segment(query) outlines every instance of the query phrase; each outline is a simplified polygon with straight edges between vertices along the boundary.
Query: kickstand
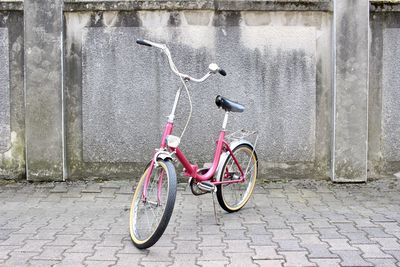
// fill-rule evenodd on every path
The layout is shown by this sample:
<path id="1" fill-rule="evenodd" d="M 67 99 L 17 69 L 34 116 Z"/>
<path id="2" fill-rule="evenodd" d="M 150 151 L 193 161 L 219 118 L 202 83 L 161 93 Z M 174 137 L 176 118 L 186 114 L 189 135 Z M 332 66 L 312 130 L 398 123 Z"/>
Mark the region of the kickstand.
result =
<path id="1" fill-rule="evenodd" d="M 214 212 L 214 216 L 216 224 L 217 225 L 221 225 L 221 224 L 217 215 L 217 213 L 215 201 L 214 191 L 211 192 L 212 196 L 213 204 Z"/>

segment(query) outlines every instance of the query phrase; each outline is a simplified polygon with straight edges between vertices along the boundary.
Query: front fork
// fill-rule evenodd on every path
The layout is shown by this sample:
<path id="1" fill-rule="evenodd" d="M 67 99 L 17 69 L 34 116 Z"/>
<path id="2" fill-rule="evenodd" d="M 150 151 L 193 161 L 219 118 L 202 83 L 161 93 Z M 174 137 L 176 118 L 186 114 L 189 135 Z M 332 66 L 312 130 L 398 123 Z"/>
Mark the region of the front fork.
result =
<path id="1" fill-rule="evenodd" d="M 142 201 L 145 202 L 147 201 L 148 189 L 150 182 L 151 182 L 150 179 L 154 170 L 158 163 L 153 159 L 150 163 L 150 165 L 147 173 L 145 178 L 143 191 L 142 194 Z M 166 171 L 162 170 L 159 175 L 157 183 L 157 204 L 160 205 L 161 203 L 161 195 L 162 185 L 164 177 L 165 172 Z"/>

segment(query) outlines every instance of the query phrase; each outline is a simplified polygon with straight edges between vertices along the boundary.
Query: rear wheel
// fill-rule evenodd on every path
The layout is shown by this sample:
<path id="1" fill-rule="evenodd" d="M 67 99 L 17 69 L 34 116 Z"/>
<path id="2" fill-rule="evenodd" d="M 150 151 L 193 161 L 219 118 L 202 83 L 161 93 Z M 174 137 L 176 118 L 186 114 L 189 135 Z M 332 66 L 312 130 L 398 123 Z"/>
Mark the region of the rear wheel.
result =
<path id="1" fill-rule="evenodd" d="M 135 191 L 131 206 L 130 215 L 130 232 L 131 238 L 135 246 L 140 249 L 144 249 L 152 246 L 157 242 L 164 232 L 168 224 L 173 211 L 176 196 L 177 182 L 175 169 L 172 163 L 168 160 L 159 160 L 154 168 L 150 177 L 150 181 L 147 192 L 147 196 L 145 200 L 143 198 L 143 193 L 146 176 L 150 169 L 150 165 L 147 167 L 138 184 Z"/>
<path id="2" fill-rule="evenodd" d="M 256 153 L 250 145 L 246 144 L 241 144 L 232 151 L 243 171 L 245 175 L 245 181 L 241 182 L 226 184 L 221 184 L 217 186 L 217 198 L 220 205 L 223 209 L 229 212 L 235 212 L 241 209 L 248 201 L 253 191 L 255 185 L 258 172 L 258 162 Z M 229 155 L 224 164 L 219 181 L 231 181 L 240 179 L 241 174 L 231 155 Z"/>

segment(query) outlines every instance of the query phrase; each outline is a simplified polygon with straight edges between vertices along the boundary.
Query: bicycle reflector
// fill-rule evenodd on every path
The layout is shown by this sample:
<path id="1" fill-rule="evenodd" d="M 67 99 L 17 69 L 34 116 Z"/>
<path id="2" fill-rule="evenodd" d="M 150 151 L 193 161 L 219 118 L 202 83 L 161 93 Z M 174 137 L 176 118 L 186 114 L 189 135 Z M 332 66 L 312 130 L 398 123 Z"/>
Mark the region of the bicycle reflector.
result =
<path id="1" fill-rule="evenodd" d="M 173 135 L 169 135 L 166 137 L 167 145 L 172 148 L 177 148 L 179 146 L 180 142 L 180 138 L 176 136 Z"/>

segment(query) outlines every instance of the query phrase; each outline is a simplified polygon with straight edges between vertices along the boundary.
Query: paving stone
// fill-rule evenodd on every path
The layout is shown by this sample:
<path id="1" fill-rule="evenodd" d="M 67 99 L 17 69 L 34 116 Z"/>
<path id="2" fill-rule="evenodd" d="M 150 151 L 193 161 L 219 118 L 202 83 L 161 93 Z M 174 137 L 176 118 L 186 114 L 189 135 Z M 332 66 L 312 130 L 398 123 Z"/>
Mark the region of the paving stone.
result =
<path id="1" fill-rule="evenodd" d="M 242 253 L 248 252 L 252 253 L 253 251 L 253 250 L 249 248 L 249 242 L 251 241 L 245 240 L 224 240 L 224 241 L 228 246 L 229 247 L 224 250 L 227 253 L 231 253 L 235 252 Z"/>
<path id="2" fill-rule="evenodd" d="M 9 258 L 10 257 L 9 254 L 10 253 L 19 248 L 21 246 L 0 246 L 0 260 L 5 260 Z"/>
<path id="3" fill-rule="evenodd" d="M 290 230 L 292 229 L 270 229 L 269 232 L 271 232 L 273 235 L 273 241 L 282 240 L 291 240 L 289 239 L 297 240 L 292 231 Z"/>
<path id="4" fill-rule="evenodd" d="M 199 235 L 201 240 L 201 242 L 197 245 L 200 247 L 206 247 L 204 246 L 212 247 L 217 246 L 215 247 L 228 246 L 222 241 L 223 235 L 219 234 L 221 235 Z"/>
<path id="5" fill-rule="evenodd" d="M 316 264 L 308 260 L 306 256 L 307 254 L 307 252 L 303 252 L 285 251 L 281 251 L 277 253 L 283 255 L 285 259 L 286 263 L 285 261 L 284 266 L 316 266 Z"/>
<path id="6" fill-rule="evenodd" d="M 329 249 L 329 250 L 334 252 L 335 254 L 336 252 L 336 250 L 344 251 L 348 251 L 353 250 L 358 251 L 358 249 L 354 247 L 349 245 L 348 240 L 349 239 L 322 239 L 322 241 L 326 242 L 330 246 Z"/>
<path id="7" fill-rule="evenodd" d="M 101 191 L 102 191 L 101 194 L 96 195 L 96 198 L 115 198 L 115 194 L 116 190 L 115 188 L 102 188 Z"/>
<path id="8" fill-rule="evenodd" d="M 63 258 L 62 254 L 66 251 L 65 250 L 69 248 L 70 247 L 54 246 L 44 246 L 43 249 L 42 253 L 41 253 L 38 255 L 33 257 L 34 260 L 52 260 L 61 261 Z"/>
<path id="9" fill-rule="evenodd" d="M 321 240 L 322 239 L 339 239 L 344 238 L 344 236 L 338 233 L 336 229 L 334 228 L 323 228 L 316 230 L 319 232 Z"/>
<path id="10" fill-rule="evenodd" d="M 352 267 L 356 266 L 360 267 L 369 266 L 374 266 L 372 263 L 365 260 L 360 256 L 361 254 L 361 252 L 357 250 L 344 250 L 340 251 L 338 250 L 334 252 L 339 255 L 342 260 L 341 265 L 342 266 L 352 266 Z"/>
<path id="11" fill-rule="evenodd" d="M 50 267 L 60 263 L 60 260 L 55 260 L 47 259 L 43 260 L 37 259 L 32 259 L 28 261 L 28 266 L 39 266 L 46 267 L 46 266 Z"/>
<path id="12" fill-rule="evenodd" d="M 163 235 L 154 246 L 157 247 L 168 247 L 175 246 L 173 239 L 177 237 L 174 235 L 167 234 L 163 234 Z"/>
<path id="13" fill-rule="evenodd" d="M 400 244 L 396 238 L 372 238 L 370 239 L 377 242 L 381 245 L 381 249 L 384 250 L 400 250 Z"/>
<path id="14" fill-rule="evenodd" d="M 108 186 L 100 183 L 86 182 L 56 183 L 52 186 L 36 187 L 33 183 L 28 186 L 21 184 L 5 189 L 0 185 L 0 257 L 0 266 L 81 266 L 85 264 L 100 266 L 185 266 L 235 266 L 251 265 L 266 266 L 339 266 L 393 266 L 400 264 L 400 196 L 397 189 L 387 189 L 386 179 L 379 182 L 372 181 L 364 185 L 338 185 L 325 181 L 314 181 L 300 179 L 277 184 L 273 183 L 263 186 L 257 186 L 257 193 L 243 210 L 229 215 L 218 209 L 218 215 L 223 225 L 215 225 L 210 195 L 194 199 L 186 185 L 178 192 L 175 211 L 166 232 L 151 249 L 139 250 L 133 246 L 128 233 L 129 204 L 132 192 L 132 181 L 114 181 Z M 93 188 L 93 193 L 81 193 L 88 188 Z M 388 180 L 396 186 L 400 180 Z"/>
<path id="15" fill-rule="evenodd" d="M 260 245 L 273 246 L 279 244 L 276 242 L 272 241 L 272 235 L 253 235 L 247 234 L 247 237 L 248 235 L 251 241 L 250 244 L 253 245 Z"/>
<path id="16" fill-rule="evenodd" d="M 74 240 L 80 236 L 78 235 L 62 235 L 56 234 L 54 240 L 48 243 L 47 244 L 47 245 L 52 246 L 69 246 L 71 247 L 75 245 Z"/>
<path id="17" fill-rule="evenodd" d="M 353 223 L 335 223 L 334 225 L 338 228 L 338 232 L 341 233 L 346 233 L 357 232 L 359 231 L 358 227 L 357 229 Z"/>
<path id="18" fill-rule="evenodd" d="M 276 267 L 283 266 L 284 262 L 284 260 L 254 260 L 254 264 L 255 262 L 258 266 L 265 267 Z"/>
<path id="19" fill-rule="evenodd" d="M 379 227 L 377 226 L 379 225 L 375 224 L 368 219 L 353 219 L 353 220 L 355 223 L 357 228 L 360 229 L 367 227 Z"/>
<path id="20" fill-rule="evenodd" d="M 196 260 L 200 255 L 195 253 L 193 254 L 172 254 L 173 262 L 171 266 L 185 266 L 183 267 L 191 266 L 195 266 L 196 262 Z"/>
<path id="21" fill-rule="evenodd" d="M 119 252 L 120 248 L 118 247 L 103 247 L 95 246 L 95 251 L 93 255 L 85 259 L 88 261 L 116 261 L 117 259 L 115 255 L 118 250 Z"/>
<path id="22" fill-rule="evenodd" d="M 295 234 L 303 234 L 316 233 L 316 231 L 315 231 L 311 228 L 311 224 L 309 223 L 292 223 L 294 224 L 289 224 L 292 228 L 293 229 L 292 233 Z"/>
<path id="23" fill-rule="evenodd" d="M 295 239 L 296 240 L 292 239 L 286 240 L 280 239 L 282 240 L 276 240 L 276 243 L 278 243 L 278 251 L 303 251 L 306 249 L 302 247 L 301 247 L 299 243 L 299 240 Z"/>
<path id="24" fill-rule="evenodd" d="M 224 267 L 228 265 L 229 263 L 229 261 L 220 261 L 212 260 L 210 261 L 197 261 L 197 265 L 204 267 Z M 187 266 L 182 266 L 185 267 Z M 171 266 L 173 266 L 172 264 Z"/>
<path id="25" fill-rule="evenodd" d="M 5 261 L 5 266 L 27 266 L 27 262 L 33 257 L 39 254 L 38 252 L 32 252 L 18 251 L 14 251 L 9 254 L 10 257 Z"/>
<path id="26" fill-rule="evenodd" d="M 317 265 L 317 266 L 322 267 L 338 267 L 342 266 L 340 265 L 341 259 L 337 258 L 333 259 L 328 259 L 324 258 L 322 259 L 316 258 L 312 258 L 309 260 Z"/>
<path id="27" fill-rule="evenodd" d="M 234 253 L 226 253 L 226 256 L 230 259 L 230 263 L 229 266 L 235 266 L 239 267 L 248 266 L 258 266 L 253 262 L 252 257 L 255 254 L 250 253 L 236 252 Z"/>
<path id="28" fill-rule="evenodd" d="M 118 259 L 116 264 L 114 265 L 117 266 L 139 266 L 140 264 L 141 259 L 146 255 L 142 254 L 121 254 L 117 253 L 116 256 Z"/>
<path id="29" fill-rule="evenodd" d="M 321 259 L 328 258 L 336 258 L 339 256 L 329 251 L 328 246 L 322 243 L 318 244 L 302 244 L 302 246 L 306 248 L 309 252 L 308 258 L 309 256 L 310 260 L 312 258 L 317 258 Z"/>
<path id="30" fill-rule="evenodd" d="M 63 261 L 55 265 L 55 267 L 64 266 L 71 266 L 71 267 L 75 266 L 79 266 L 83 265 L 84 260 L 88 257 L 92 255 L 91 254 L 85 253 L 65 253 L 67 252 L 63 253 Z"/>
<path id="31" fill-rule="evenodd" d="M 68 187 L 66 183 L 64 182 L 60 183 L 56 183 L 54 188 L 53 188 L 48 192 L 53 193 L 67 193 L 68 191 Z"/>
<path id="32" fill-rule="evenodd" d="M 358 248 L 364 253 L 362 254 L 363 258 L 391 258 L 393 257 L 389 255 L 384 253 L 380 248 L 378 245 L 372 244 L 368 244 L 363 245 L 353 245 Z"/>
<path id="33" fill-rule="evenodd" d="M 71 253 L 80 253 L 78 252 L 87 253 L 93 253 L 94 251 L 94 247 L 97 243 L 98 241 L 80 240 L 76 240 L 72 242 L 74 242 L 74 245 L 70 248 L 66 250 L 66 252 Z"/>
<path id="34" fill-rule="evenodd" d="M 53 240 L 25 240 L 25 244 L 20 248 L 15 251 L 26 252 L 42 252 L 43 250 L 43 246 L 48 243 L 52 241 Z"/>
<path id="35" fill-rule="evenodd" d="M 349 242 L 351 245 L 356 244 L 372 244 L 377 242 L 372 239 L 368 238 L 366 233 L 362 231 L 358 231 L 360 232 L 344 233 L 343 232 L 343 236 L 345 236 L 348 240 L 349 238 Z"/>
<path id="36" fill-rule="evenodd" d="M 122 240 L 126 237 L 126 233 L 125 235 L 113 234 L 103 234 L 103 239 L 101 242 L 97 244 L 97 246 L 112 247 L 122 247 L 123 245 Z"/>
<path id="37" fill-rule="evenodd" d="M 175 249 L 170 252 L 173 254 L 200 254 L 200 250 L 197 249 L 197 247 L 199 242 L 198 241 L 192 242 L 194 241 L 186 241 L 178 240 L 174 240 L 174 242 L 176 245 Z"/>
<path id="38" fill-rule="evenodd" d="M 251 249 L 255 250 L 255 255 L 253 256 L 252 257 L 253 260 L 283 260 L 283 256 L 277 254 L 277 247 L 275 246 L 250 246 Z"/>
<path id="39" fill-rule="evenodd" d="M 221 262 L 229 261 L 229 260 L 225 255 L 224 251 L 225 247 L 200 247 L 199 250 L 201 250 L 201 255 L 198 259 L 198 261 L 204 262 L 213 261 L 223 261 Z"/>
<path id="40" fill-rule="evenodd" d="M 153 261 L 155 262 L 143 262 L 142 261 L 141 266 L 150 267 L 164 267 L 164 266 L 166 267 L 171 265 L 173 263 L 169 262 L 161 261 L 162 262 L 157 262 Z"/>
<path id="41" fill-rule="evenodd" d="M 174 240 L 199 241 L 200 241 L 200 238 L 198 237 L 196 229 L 182 229 L 179 227 L 178 226 L 179 230 L 175 231 L 176 232 L 176 236 L 174 239 Z"/>
<path id="42" fill-rule="evenodd" d="M 3 240 L 5 240 L 9 238 L 11 233 L 12 233 L 16 231 L 16 229 L 1 229 L 0 227 L 0 243 Z"/>
<path id="43" fill-rule="evenodd" d="M 269 218 L 265 220 L 267 224 L 267 226 L 266 227 L 268 231 L 273 230 L 271 229 L 276 229 L 281 230 L 286 228 L 289 229 L 289 227 L 286 223 L 286 220 L 282 218 L 277 219 Z"/>
<path id="44" fill-rule="evenodd" d="M 105 181 L 104 183 L 99 186 L 103 189 L 120 189 L 121 187 L 121 182 L 119 181 Z"/>
<path id="45" fill-rule="evenodd" d="M 103 230 L 85 229 L 83 230 L 84 234 L 78 238 L 76 239 L 79 240 L 96 240 L 101 241 L 103 239 L 102 236 L 104 233 L 104 231 Z"/>
<path id="46" fill-rule="evenodd" d="M 376 227 L 364 227 L 359 229 L 363 230 L 362 231 L 366 232 L 369 238 L 391 238 L 394 236 L 389 234 L 388 234 L 383 231 L 383 229 Z"/>
<path id="47" fill-rule="evenodd" d="M 394 219 L 393 221 L 395 222 L 389 222 L 379 223 L 375 223 L 383 227 L 383 230 L 388 233 L 391 234 L 391 233 L 400 232 L 400 227 L 398 223 Z"/>
<path id="48" fill-rule="evenodd" d="M 24 244 L 27 239 L 32 237 L 34 235 L 32 234 L 12 234 L 14 233 L 10 234 L 9 238 L 4 240 L 0 240 L 0 245 L 3 246 L 18 245 L 20 246 Z"/>
<path id="49" fill-rule="evenodd" d="M 23 225 L 16 231 L 14 231 L 14 234 L 32 234 L 36 235 L 38 231 L 38 229 L 42 227 L 41 225 L 32 225 L 28 223 Z"/>
<path id="50" fill-rule="evenodd" d="M 392 259 L 368 259 L 369 263 L 370 262 L 376 266 L 391 267 L 395 267 L 399 265 L 396 265 L 396 260 Z"/>
<path id="51" fill-rule="evenodd" d="M 246 234 L 249 235 L 264 235 L 269 234 L 269 231 L 268 233 L 265 227 L 267 225 L 264 223 L 260 224 L 245 224 L 245 228 L 247 229 Z"/>
<path id="52" fill-rule="evenodd" d="M 114 261 L 108 261 L 104 260 L 100 261 L 95 261 L 85 260 L 84 263 L 86 267 L 107 267 L 115 265 L 117 263 Z"/>
<path id="53" fill-rule="evenodd" d="M 226 230 L 238 229 L 242 229 L 246 230 L 247 229 L 243 226 L 243 222 L 242 222 L 239 220 L 234 220 L 226 218 L 224 221 L 222 226 L 221 229 Z M 228 215 L 230 214 L 226 214 L 225 216 Z"/>
<path id="54" fill-rule="evenodd" d="M 311 220 L 310 220 L 312 224 L 312 226 L 310 226 L 314 229 L 329 228 L 337 228 L 332 224 L 330 223 L 328 219 L 324 218 L 320 218 L 316 219 L 315 218 Z"/>
<path id="55" fill-rule="evenodd" d="M 149 253 L 142 259 L 141 264 L 142 264 L 145 262 L 173 262 L 173 258 L 170 256 L 171 252 L 174 248 L 175 247 L 152 247 L 149 251 Z"/>

